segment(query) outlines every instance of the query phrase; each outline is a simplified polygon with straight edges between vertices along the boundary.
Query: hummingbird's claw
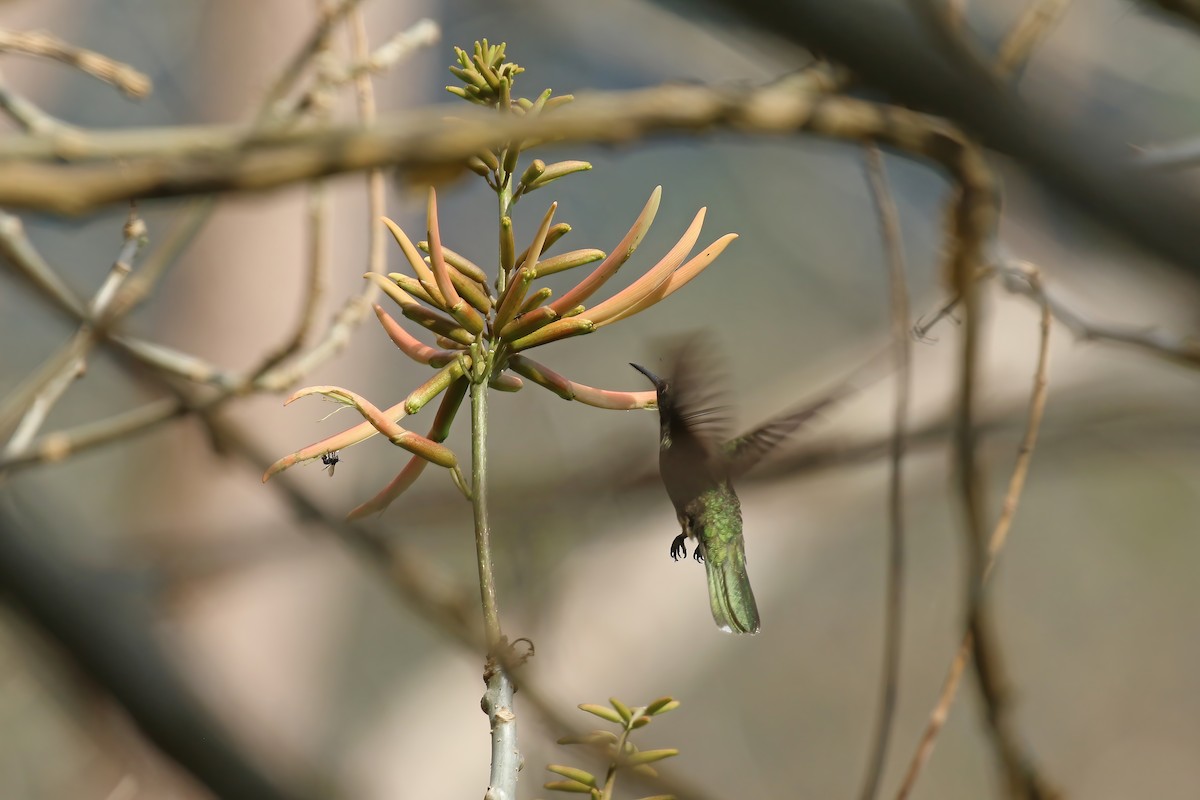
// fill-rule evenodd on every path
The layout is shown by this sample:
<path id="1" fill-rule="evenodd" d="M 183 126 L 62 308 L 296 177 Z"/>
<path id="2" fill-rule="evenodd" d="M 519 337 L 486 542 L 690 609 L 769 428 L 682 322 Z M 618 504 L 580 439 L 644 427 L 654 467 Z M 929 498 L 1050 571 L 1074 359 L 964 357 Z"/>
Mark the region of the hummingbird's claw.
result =
<path id="1" fill-rule="evenodd" d="M 697 562 L 702 564 L 706 561 L 701 547 L 697 546 L 693 553 L 693 557 Z"/>
<path id="2" fill-rule="evenodd" d="M 685 542 L 686 540 L 686 533 L 682 533 L 674 539 L 671 545 L 670 554 L 673 560 L 677 561 L 682 558 L 686 558 L 687 554 Z M 695 553 L 699 554 L 699 548 Z"/>

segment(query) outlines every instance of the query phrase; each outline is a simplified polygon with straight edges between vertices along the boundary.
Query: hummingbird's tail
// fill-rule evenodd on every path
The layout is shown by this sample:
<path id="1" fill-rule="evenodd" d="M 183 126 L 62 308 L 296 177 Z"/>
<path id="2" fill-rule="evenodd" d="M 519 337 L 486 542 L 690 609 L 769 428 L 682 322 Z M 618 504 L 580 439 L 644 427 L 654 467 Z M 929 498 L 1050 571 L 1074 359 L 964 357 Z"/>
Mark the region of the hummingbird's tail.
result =
<path id="1" fill-rule="evenodd" d="M 714 620 L 721 629 L 727 632 L 755 634 L 760 629 L 760 617 L 745 566 L 744 542 L 739 535 L 729 546 L 726 557 L 705 559 L 711 609 Z"/>

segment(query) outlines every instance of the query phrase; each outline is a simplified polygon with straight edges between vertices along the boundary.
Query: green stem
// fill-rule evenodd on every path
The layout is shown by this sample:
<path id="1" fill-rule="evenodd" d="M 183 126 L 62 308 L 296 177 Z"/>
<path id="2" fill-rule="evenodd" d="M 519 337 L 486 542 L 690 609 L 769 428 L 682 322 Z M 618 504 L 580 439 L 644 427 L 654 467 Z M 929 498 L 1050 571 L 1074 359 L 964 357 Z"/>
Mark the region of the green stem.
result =
<path id="1" fill-rule="evenodd" d="M 599 800 L 612 800 L 615 784 L 615 780 L 620 761 L 624 753 L 626 743 L 631 732 L 633 722 L 640 716 L 640 712 L 625 724 L 625 728 L 618 740 L 615 747 L 615 755 L 608 768 L 604 785 L 601 790 Z"/>
<path id="2" fill-rule="evenodd" d="M 502 634 L 497 605 L 495 579 L 492 559 L 487 502 L 487 405 L 490 378 L 494 371 L 496 354 L 482 336 L 472 346 L 471 395 L 472 417 L 472 496 L 481 597 L 488 654 L 485 671 L 487 686 L 482 705 L 489 718 L 491 730 L 491 768 L 486 800 L 516 800 L 517 776 L 522 760 L 518 745 L 516 719 L 513 711 L 515 687 L 504 665 L 507 659 L 507 644 Z M 511 188 L 499 191 L 501 215 L 507 214 L 511 203 Z M 502 292 L 505 276 L 501 268 L 496 288 Z"/>
<path id="3" fill-rule="evenodd" d="M 490 532 L 487 503 L 487 422 L 488 376 L 491 370 L 492 353 L 479 352 L 472 370 L 471 383 L 472 427 L 472 493 L 477 555 L 486 642 L 491 654 L 502 639 L 497 606 L 494 572 L 491 553 Z M 481 344 L 478 348 L 481 352 L 486 345 Z"/>

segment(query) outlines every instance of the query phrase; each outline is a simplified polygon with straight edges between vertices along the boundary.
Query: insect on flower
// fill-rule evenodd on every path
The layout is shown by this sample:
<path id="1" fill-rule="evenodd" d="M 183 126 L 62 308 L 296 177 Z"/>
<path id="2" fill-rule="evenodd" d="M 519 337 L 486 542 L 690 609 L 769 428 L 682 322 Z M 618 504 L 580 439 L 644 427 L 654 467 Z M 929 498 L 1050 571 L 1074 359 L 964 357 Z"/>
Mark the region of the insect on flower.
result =
<path id="1" fill-rule="evenodd" d="M 337 451 L 331 452 L 321 456 L 322 464 L 327 467 L 327 471 L 330 477 L 333 477 L 336 465 L 340 462 L 340 458 Z"/>

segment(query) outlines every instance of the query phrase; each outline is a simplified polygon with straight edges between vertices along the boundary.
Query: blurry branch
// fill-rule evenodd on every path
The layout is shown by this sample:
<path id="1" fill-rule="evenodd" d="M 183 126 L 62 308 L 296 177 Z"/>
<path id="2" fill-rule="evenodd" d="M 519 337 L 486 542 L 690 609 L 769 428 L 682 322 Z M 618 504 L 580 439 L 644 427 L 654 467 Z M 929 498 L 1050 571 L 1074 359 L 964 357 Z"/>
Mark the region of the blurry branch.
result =
<path id="1" fill-rule="evenodd" d="M 132 209 L 124 228 L 124 244 L 106 279 L 88 306 L 86 318 L 77 332 L 58 352 L 45 361 L 37 373 L 5 398 L 0 406 L 0 436 L 7 436 L 15 423 L 16 430 L 3 451 L 2 456 L 10 456 L 26 448 L 53 406 L 75 379 L 85 371 L 85 357 L 98 338 L 102 338 L 108 329 L 133 307 L 137 299 L 120 292 L 132 269 L 132 261 L 145 240 L 145 225 Z"/>
<path id="2" fill-rule="evenodd" d="M 303 375 L 343 350 L 353 331 L 366 316 L 379 290 L 373 282 L 365 282 L 363 289 L 345 302 L 322 337 L 307 352 L 297 353 L 310 325 L 314 300 L 312 296 L 293 333 L 279 349 L 265 356 L 260 366 L 237 375 L 194 356 L 154 343 L 102 329 L 99 334 L 108 335 L 120 352 L 163 373 L 214 386 L 219 391 L 190 409 L 210 412 L 235 397 L 255 392 L 282 391 L 297 382 Z M 0 455 L 0 474 L 13 467 L 62 459 L 83 449 L 117 441 L 187 413 L 190 408 L 177 398 L 152 403 L 70 431 L 53 433 Z M 56 307 L 84 323 L 90 319 L 85 307 L 32 245 L 17 218 L 0 215 L 0 253 L 15 271 L 52 300 Z M 210 215 L 214 205 L 210 198 L 199 198 L 183 214 L 166 240 L 147 261 L 138 277 L 130 281 L 126 292 L 131 302 L 147 294 L 168 265 L 185 249 Z M 384 234 L 376 221 L 383 211 L 384 195 L 383 175 L 376 171 L 368 176 L 370 242 L 367 268 L 378 273 L 385 269 Z M 362 124 L 370 126 L 375 114 L 368 73 L 362 72 L 354 80 Z M 323 23 L 317 30 L 324 32 L 307 43 L 293 64 L 306 64 L 320 52 L 331 29 Z M 426 20 L 418 24 L 419 36 L 403 39 L 408 44 L 426 41 L 437 28 Z M 369 56 L 365 41 L 354 43 L 355 60 L 366 60 Z M 338 19 L 353 10 L 355 2 L 343 2 L 331 14 Z M 10 398 L 18 412 L 29 404 L 29 398 Z M 258 125 L 268 125 L 275 117 L 262 112 Z M 315 262 L 310 273 L 310 288 L 318 281 Z M 317 86 L 303 95 L 307 98 L 322 90 Z M 305 108 L 319 107 L 320 103 L 305 103 Z"/>
<path id="3" fill-rule="evenodd" d="M 1051 314 L 1079 340 L 1103 342 L 1128 346 L 1173 363 L 1191 367 L 1200 367 L 1200 341 L 1197 337 L 1152 327 L 1124 325 L 1092 319 L 1089 315 L 1076 309 L 1056 290 L 1048 286 L 1042 278 L 1033 283 L 1029 278 L 1031 265 L 1026 262 L 1006 257 L 1002 257 L 987 270 L 1000 275 L 1002 287 L 1011 293 L 1027 297 L 1048 308 Z M 961 299 L 952 297 L 927 319 L 914 327 L 913 332 L 917 339 L 924 339 L 932 327 L 953 313 Z"/>
<path id="4" fill-rule="evenodd" d="M 988 56 L 978 45 L 966 27 L 961 0 L 909 0 L 909 5 L 951 64 L 970 73 L 972 77 L 997 88 L 1001 85 L 1001 77 L 993 66 Z"/>
<path id="5" fill-rule="evenodd" d="M 101 683 L 129 712 L 153 742 L 222 798 L 288 798 L 254 770 L 190 695 L 146 631 L 152 624 L 144 609 L 116 608 L 131 603 L 125 594 L 114 594 L 102 581 L 49 549 L 44 536 L 25 544 L 23 536 L 0 530 L 0 582 L 25 613 L 65 647 L 89 676 Z M 25 459 L 55 459 L 67 456 L 79 441 L 59 433 L 28 443 L 53 396 L 44 384 L 52 382 L 56 394 L 63 376 L 72 376 L 89 346 L 98 340 L 116 350 L 127 370 L 139 362 L 163 365 L 172 358 L 195 370 L 200 362 L 152 343 L 124 341 L 107 333 L 116 320 L 149 293 L 170 262 L 190 243 L 213 209 L 210 198 L 194 202 L 138 276 L 128 281 L 129 264 L 146 231 L 135 217 L 126 228 L 126 243 L 109 278 L 89 307 L 82 303 L 34 248 L 16 217 L 0 216 L 0 250 L 14 269 L 50 298 L 57 308 L 77 318 L 83 326 L 64 357 L 50 359 L 47 381 L 38 376 L 30 384 L 36 397 L 31 405 L 24 391 L 6 397 L 4 417 L 26 411 L 23 427 L 0 458 L 0 471 Z M 269 358 L 265 365 L 207 399 L 197 400 L 168 382 L 169 369 L 154 370 L 151 375 L 172 390 L 175 399 L 157 402 L 91 426 L 82 439 L 93 444 L 123 437 L 188 412 L 201 417 L 217 440 L 217 421 L 210 412 L 237 393 L 286 380 L 292 371 L 268 369 L 275 363 Z M 325 339 L 299 363 L 310 364 L 313 354 L 332 355 L 348 337 L 350 328 L 364 316 L 375 291 L 368 289 L 344 308 Z M 323 23 L 274 88 L 283 95 L 312 58 L 325 48 L 333 21 L 355 9 L 357 2 L 342 2 Z M 374 113 L 367 73 L 357 81 L 361 113 L 368 126 Z M 383 188 L 381 175 L 369 178 L 372 217 L 382 212 Z M 362 20 L 356 18 L 355 58 L 367 58 Z M 376 235 L 369 259 L 374 270 L 383 268 L 382 239 Z M 281 118 L 265 103 L 257 124 L 264 125 Z M 386 554 L 386 548 L 360 538 L 358 546 L 374 555 Z M 301 339 L 312 311 L 306 311 L 294 339 Z"/>
<path id="6" fill-rule="evenodd" d="M 0 111 L 2 111 L 27 133 L 38 136 L 62 135 L 75 132 L 77 129 L 47 113 L 10 88 L 0 76 Z"/>
<path id="7" fill-rule="evenodd" d="M 965 24 L 962 7 L 954 0 L 909 0 L 910 6 L 955 65 L 965 67 L 973 76 L 998 88 L 1026 63 L 1033 50 L 1064 12 L 1070 0 L 1030 0 L 1021 16 L 1004 38 L 993 61 L 978 47 Z"/>
<path id="8" fill-rule="evenodd" d="M 997 711 L 1002 708 L 999 650 L 991 635 L 985 594 L 986 544 L 984 537 L 984 495 L 977 454 L 980 433 L 975 419 L 978 385 L 980 332 L 982 328 L 981 278 L 987 274 L 987 257 L 995 247 L 995 232 L 998 219 L 994 179 L 981 151 L 964 140 L 959 154 L 958 191 L 952 199 L 947 221 L 945 274 L 954 296 L 958 298 L 963 317 L 957 410 L 954 425 L 954 465 L 964 516 L 967 558 L 966 581 L 966 628 L 973 638 L 976 672 L 989 714 L 987 719 L 991 742 L 1004 769 L 1011 791 L 1033 800 L 1045 797 L 1044 783 L 1024 753 L 1011 728 L 1011 717 Z"/>
<path id="9" fill-rule="evenodd" d="M 56 308 L 73 315 L 75 321 L 82 321 L 87 315 L 85 307 L 70 288 L 40 254 L 26 235 L 23 224 L 18 217 L 0 211 L 0 255 L 8 266 L 33 286 L 43 296 L 49 298 Z"/>
<path id="10" fill-rule="evenodd" d="M 1200 367 L 1200 340 L 1193 336 L 1179 334 L 1153 327 L 1127 326 L 1097 321 L 1074 309 L 1054 290 L 1046 286 L 1042 279 L 1033 280 L 1030 276 L 1036 274 L 1028 262 L 1016 260 L 1004 260 L 996 267 L 1003 280 L 1003 285 L 1011 292 L 1026 296 L 1046 307 L 1053 316 L 1079 339 L 1085 341 L 1102 341 L 1129 346 L 1171 362 L 1192 367 Z"/>
<path id="11" fill-rule="evenodd" d="M 620 93 L 599 93 L 543 117 L 500 119 L 465 108 L 450 126 L 441 107 L 385 117 L 372 127 L 249 130 L 244 124 L 99 132 L 69 139 L 17 136 L 0 143 L 0 159 L 7 162 L 0 176 L 0 205 L 77 214 L 130 197 L 163 197 L 212 192 L 262 190 L 342 172 L 389 166 L 427 172 L 462 166 L 468 157 L 490 146 L 519 137 L 573 141 L 623 142 L 655 132 L 678 131 L 703 132 L 714 126 L 728 126 L 749 132 L 782 133 L 807 130 L 834 136 L 855 126 L 852 116 L 866 105 L 863 101 L 825 96 L 840 86 L 842 78 L 827 68 L 818 68 L 799 79 L 751 90 L 674 86 Z"/>
<path id="12" fill-rule="evenodd" d="M 281 345 L 266 355 L 255 372 L 264 372 L 289 358 L 301 349 L 308 338 L 315 322 L 315 316 L 324 292 L 324 286 L 328 269 L 330 209 L 328 181 L 322 179 L 312 181 L 307 188 L 307 216 L 308 254 L 303 298 L 298 319 L 292 332 Z M 332 108 L 329 73 L 334 60 L 331 52 L 332 36 L 326 35 L 318 39 L 318 46 L 314 56 L 316 77 L 308 96 L 320 97 L 307 112 L 318 126 L 328 126 Z M 317 4 L 322 20 L 321 29 L 329 30 L 326 25 L 332 9 L 328 0 L 318 0 Z"/>
<path id="13" fill-rule="evenodd" d="M 194 410 L 171 398 L 163 398 L 91 423 L 87 423 L 68 429 L 44 434 L 21 451 L 0 457 L 0 475 L 12 470 L 39 464 L 54 463 L 76 454 L 146 432 L 163 423 L 186 415 Z"/>
<path id="14" fill-rule="evenodd" d="M 859 82 L 883 93 L 892 102 L 949 119 L 985 146 L 1007 154 L 1060 199 L 1090 214 L 1108 230 L 1115 231 L 1168 260 L 1178 269 L 1200 279 L 1200 227 L 1195 224 L 1200 206 L 1195 183 L 1141 168 L 1130 157 L 1128 143 L 1117 138 L 1106 126 L 1097 127 L 1090 119 L 1076 115 L 1077 103 L 1061 102 L 1078 94 L 1060 75 L 1045 73 L 1039 97 L 1050 97 L 1049 102 L 1025 97 L 945 56 L 943 48 L 930 47 L 928 33 L 915 21 L 910 4 L 866 0 L 708 0 L 735 17 L 766 32 L 817 51 L 852 71 Z"/>
<path id="15" fill-rule="evenodd" d="M 131 98 L 143 98 L 151 92 L 152 84 L 148 77 L 130 66 L 95 52 L 73 46 L 46 32 L 19 32 L 0 29 L 0 53 L 11 53 L 42 57 L 62 62 L 114 86 Z"/>
<path id="16" fill-rule="evenodd" d="M 888 566 L 886 586 L 885 625 L 881 695 L 875 735 L 860 796 L 864 800 L 871 800 L 877 796 L 882 775 L 896 706 L 901 658 L 904 586 L 904 552 L 903 465 L 909 410 L 911 383 L 911 344 L 909 335 L 910 319 L 906 266 L 898 214 L 888 184 L 882 157 L 877 147 L 871 144 L 866 150 L 867 179 L 879 218 L 888 267 L 894 359 L 896 370 L 896 382 L 890 451 L 890 468 L 888 494 Z"/>
<path id="17" fill-rule="evenodd" d="M 1159 170 L 1185 169 L 1200 165 L 1200 138 L 1193 138 L 1178 143 L 1140 148 L 1135 155 L 1134 162 L 1148 169 Z"/>
<path id="18" fill-rule="evenodd" d="M 306 41 L 296 52 L 262 99 L 255 121 L 257 126 L 294 119 L 299 113 L 295 106 L 281 105 L 288 93 L 321 53 L 327 49 L 327 43 L 335 27 L 342 22 L 346 15 L 359 6 L 362 0 L 343 0 L 323 14 Z"/>
<path id="19" fill-rule="evenodd" d="M 52 545 L 65 537 L 54 532 L 21 530 L 6 512 L 0 512 L 0 586 L 5 600 L 10 603 L 69 656 L 70 660 L 116 701 L 155 745 L 219 797 L 231 800 L 281 800 L 300 797 L 275 785 L 242 755 L 238 747 L 198 701 L 178 675 L 159 641 L 150 633 L 155 625 L 144 605 L 133 602 L 131 595 L 110 577 L 87 568 Z"/>
<path id="20" fill-rule="evenodd" d="M 1031 0 L 1022 15 L 1009 31 L 999 47 L 994 68 L 1000 78 L 1007 79 L 1024 66 L 1032 55 L 1033 50 L 1050 31 L 1065 12 L 1071 0 Z"/>
<path id="21" fill-rule="evenodd" d="M 987 580 L 1004 545 L 1018 506 L 1044 414 L 1047 392 L 1047 378 L 1051 312 L 1048 304 L 1042 303 L 1038 357 L 1030 400 L 1025 434 L 1020 445 L 1000 515 L 990 536 L 981 581 Z M 1018 780 L 1013 790 L 1023 787 L 1028 797 L 1054 797 L 1054 792 L 1045 785 L 1023 753 L 1012 728 L 1006 697 L 993 663 L 987 678 L 981 677 L 991 730 L 1010 770 L 1010 776 Z M 937 702 L 897 795 L 897 800 L 904 800 L 910 795 L 924 765 L 932 753 L 937 737 L 946 721 L 964 671 L 974 651 L 979 656 L 973 625 L 966 632 L 950 667 Z M 1030 285 L 1040 288 L 1040 274 L 1031 266 L 1026 268 L 1025 275 Z"/>
<path id="22" fill-rule="evenodd" d="M 360 86 L 365 78 L 385 72 L 393 66 L 408 58 L 415 50 L 429 46 L 437 42 L 440 35 L 439 27 L 431 19 L 422 19 L 407 29 L 400 31 L 390 40 L 373 51 L 368 51 L 355 46 L 354 61 L 351 65 L 332 64 L 328 78 L 330 86 L 338 86 L 352 82 Z"/>
<path id="23" fill-rule="evenodd" d="M 1140 0 L 1144 2 L 1156 5 L 1164 11 L 1188 22 L 1195 26 L 1200 27 L 1200 0 Z"/>

